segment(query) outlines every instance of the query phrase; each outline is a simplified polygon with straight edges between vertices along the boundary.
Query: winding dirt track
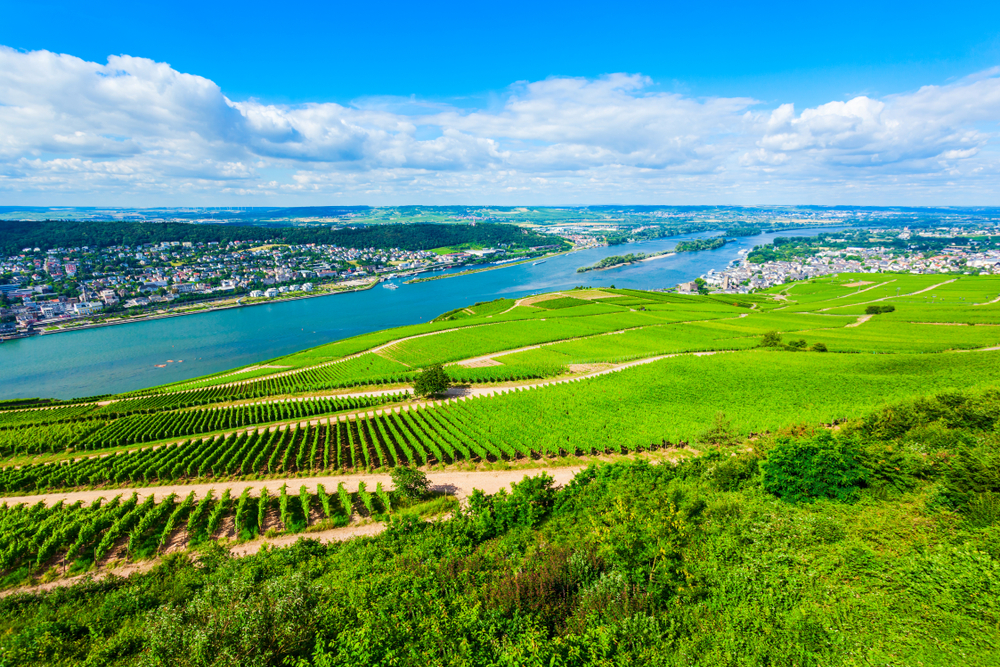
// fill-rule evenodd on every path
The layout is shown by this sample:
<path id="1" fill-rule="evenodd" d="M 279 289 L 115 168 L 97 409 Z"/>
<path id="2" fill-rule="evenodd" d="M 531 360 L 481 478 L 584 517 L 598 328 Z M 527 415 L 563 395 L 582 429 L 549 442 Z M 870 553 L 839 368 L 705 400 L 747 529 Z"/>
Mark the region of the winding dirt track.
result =
<path id="1" fill-rule="evenodd" d="M 369 490 L 374 490 L 379 482 L 388 490 L 393 488 L 389 474 L 356 474 L 307 477 L 294 477 L 264 480 L 226 481 L 198 484 L 179 484 L 151 487 L 115 488 L 35 495 L 8 497 L 1 499 L 8 504 L 45 502 L 49 506 L 61 501 L 72 503 L 78 501 L 89 503 L 101 497 L 108 499 L 120 494 L 127 497 L 135 492 L 142 499 L 152 495 L 161 500 L 171 494 L 183 498 L 193 491 L 198 499 L 213 489 L 218 496 L 226 489 L 237 495 L 250 486 L 252 495 L 259 495 L 261 490 L 266 488 L 271 496 L 277 495 L 281 486 L 286 483 L 291 491 L 296 493 L 304 484 L 310 492 L 315 493 L 317 484 L 323 484 L 328 493 L 334 492 L 341 481 L 351 493 L 358 491 L 358 482 L 364 482 Z M 567 484 L 582 466 L 539 469 L 524 469 L 501 471 L 447 471 L 427 473 L 433 490 L 448 493 L 462 500 L 476 489 L 492 494 L 526 477 L 538 475 L 544 472 L 555 478 L 557 485 Z"/>

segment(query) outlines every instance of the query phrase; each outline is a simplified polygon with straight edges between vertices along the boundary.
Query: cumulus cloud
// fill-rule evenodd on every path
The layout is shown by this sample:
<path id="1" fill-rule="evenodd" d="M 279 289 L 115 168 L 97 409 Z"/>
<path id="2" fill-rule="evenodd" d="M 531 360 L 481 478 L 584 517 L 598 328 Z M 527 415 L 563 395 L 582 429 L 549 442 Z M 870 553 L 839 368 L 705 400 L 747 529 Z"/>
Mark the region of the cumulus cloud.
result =
<path id="1" fill-rule="evenodd" d="M 151 204 L 186 203 L 206 198 L 233 204 L 233 196 L 307 203 L 347 200 L 369 203 L 458 201 L 483 202 L 703 201 L 828 199 L 847 189 L 877 197 L 887 192 L 920 193 L 944 204 L 941 193 L 993 193 L 998 173 L 993 143 L 1000 114 L 1000 71 L 988 71 L 953 83 L 875 99 L 863 96 L 796 111 L 790 102 L 769 107 L 751 98 L 699 98 L 660 91 L 647 76 L 618 73 L 594 79 L 562 77 L 511 85 L 496 108 L 467 110 L 441 102 L 372 98 L 352 105 L 324 104 L 279 105 L 253 100 L 232 100 L 212 81 L 145 58 L 112 55 L 104 65 L 46 51 L 23 52 L 0 46 L 0 199 L 23 204 L 26 196 L 60 202 L 140 200 Z"/>
<path id="2" fill-rule="evenodd" d="M 893 172 L 948 173 L 960 162 L 976 156 L 995 137 L 996 125 L 1000 120 L 1000 78 L 993 71 L 945 86 L 926 86 L 915 92 L 888 96 L 883 101 L 861 96 L 845 102 L 835 101 L 795 113 L 793 105 L 784 103 L 759 120 L 758 129 L 762 135 L 757 142 L 758 151 L 747 154 L 745 162 L 773 164 L 791 161 L 813 173 L 836 167 L 861 169 L 877 173 Z"/>

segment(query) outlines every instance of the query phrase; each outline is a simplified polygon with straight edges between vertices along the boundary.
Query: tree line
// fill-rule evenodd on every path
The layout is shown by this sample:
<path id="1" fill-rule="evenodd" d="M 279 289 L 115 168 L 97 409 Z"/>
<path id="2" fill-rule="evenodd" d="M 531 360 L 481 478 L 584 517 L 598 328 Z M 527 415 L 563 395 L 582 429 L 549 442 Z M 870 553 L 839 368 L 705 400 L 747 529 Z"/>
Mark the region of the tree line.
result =
<path id="1" fill-rule="evenodd" d="M 466 244 L 488 246 L 529 247 L 551 245 L 562 247 L 569 244 L 560 237 L 532 232 L 514 225 L 496 223 L 464 224 L 435 224 L 431 223 L 389 224 L 340 229 L 324 226 L 296 227 L 267 227 L 255 225 L 127 222 L 51 220 L 38 221 L 4 220 L 0 222 L 0 253 L 15 254 L 28 247 L 43 250 L 87 246 L 93 248 L 122 245 L 132 246 L 173 241 L 194 243 L 271 242 L 301 245 L 312 243 L 352 248 L 400 248 L 406 250 L 429 250 L 434 248 Z"/>

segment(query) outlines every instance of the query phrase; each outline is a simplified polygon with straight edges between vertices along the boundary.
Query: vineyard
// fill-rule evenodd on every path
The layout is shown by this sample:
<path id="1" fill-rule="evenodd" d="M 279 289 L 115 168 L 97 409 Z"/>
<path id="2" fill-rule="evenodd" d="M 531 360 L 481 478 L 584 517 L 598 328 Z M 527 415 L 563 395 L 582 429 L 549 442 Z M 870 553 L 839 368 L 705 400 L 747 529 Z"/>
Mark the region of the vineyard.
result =
<path id="1" fill-rule="evenodd" d="M 394 504 L 390 494 L 379 484 L 373 493 L 360 484 L 357 492 L 348 492 L 341 482 L 331 494 L 320 484 L 312 494 L 303 485 L 293 496 L 284 484 L 274 497 L 266 489 L 254 496 L 248 487 L 235 499 L 227 488 L 219 498 L 211 490 L 199 500 L 193 491 L 182 499 L 172 494 L 158 502 L 152 494 L 140 502 L 136 494 L 126 497 L 118 495 L 109 500 L 100 498 L 89 504 L 61 502 L 49 507 L 41 503 L 0 506 L 0 581 L 17 581 L 34 572 L 46 570 L 55 565 L 63 565 L 70 574 L 111 558 L 147 558 L 163 552 L 180 535 L 188 547 L 224 535 L 247 540 L 266 533 L 301 532 L 310 525 L 346 525 L 358 512 L 370 516 L 388 513 Z"/>
<path id="2" fill-rule="evenodd" d="M 56 464 L 29 464 L 0 470 L 0 493 L 21 493 L 71 487 L 151 484 L 181 480 L 368 470 L 403 465 L 431 465 L 625 453 L 696 443 L 717 413 L 726 413 L 736 437 L 778 429 L 793 423 L 830 423 L 850 417 L 863 409 L 926 391 L 1000 383 L 1000 369 L 991 353 L 952 355 L 824 355 L 753 351 L 702 357 L 676 357 L 588 380 L 430 406 L 382 410 L 382 414 L 272 430 L 254 430 L 106 456 L 91 456 Z M 705 392 L 705 386 L 727 386 L 727 392 Z M 294 409 L 310 402 L 270 404 Z M 524 415 L 545 417 L 525 420 Z"/>
<path id="3" fill-rule="evenodd" d="M 337 470 L 364 470 L 412 463 L 418 465 L 453 462 L 457 460 L 496 460 L 488 446 L 482 446 L 462 430 L 462 422 L 453 422 L 448 412 L 417 408 L 374 416 L 301 427 L 244 432 L 105 456 L 91 456 L 64 463 L 28 465 L 0 470 L 0 492 L 25 492 L 49 488 L 160 483 L 175 480 L 268 475 L 289 475 Z"/>
<path id="4" fill-rule="evenodd" d="M 0 429 L 5 429 L 44 424 L 49 424 L 72 421 L 77 419 L 95 410 L 93 405 L 73 405 L 62 407 L 13 410 L 0 412 Z"/>
<path id="5" fill-rule="evenodd" d="M 240 406 L 138 415 L 118 419 L 91 435 L 82 445 L 81 449 L 94 449 L 157 441 L 164 439 L 280 421 L 312 417 L 317 415 L 362 409 L 400 401 L 408 396 L 407 392 L 348 398 L 335 397 L 270 401 Z"/>
<path id="6" fill-rule="evenodd" d="M 0 456 L 34 455 L 61 452 L 84 441 L 95 432 L 105 427 L 109 423 L 101 419 L 61 424 L 55 424 L 0 430 Z"/>

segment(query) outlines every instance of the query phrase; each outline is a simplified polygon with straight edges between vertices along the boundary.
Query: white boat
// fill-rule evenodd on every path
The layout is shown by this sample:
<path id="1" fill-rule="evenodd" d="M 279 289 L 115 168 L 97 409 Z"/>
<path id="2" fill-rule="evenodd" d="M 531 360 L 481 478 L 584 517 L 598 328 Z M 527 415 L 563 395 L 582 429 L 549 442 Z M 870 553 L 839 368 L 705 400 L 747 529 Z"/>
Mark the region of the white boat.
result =
<path id="1" fill-rule="evenodd" d="M 545 263 L 548 260 L 541 260 L 533 263 L 532 266 L 533 266 Z"/>
<path id="2" fill-rule="evenodd" d="M 399 288 L 396 284 L 389 282 L 389 283 L 382 284 L 384 288 L 394 290 Z"/>

